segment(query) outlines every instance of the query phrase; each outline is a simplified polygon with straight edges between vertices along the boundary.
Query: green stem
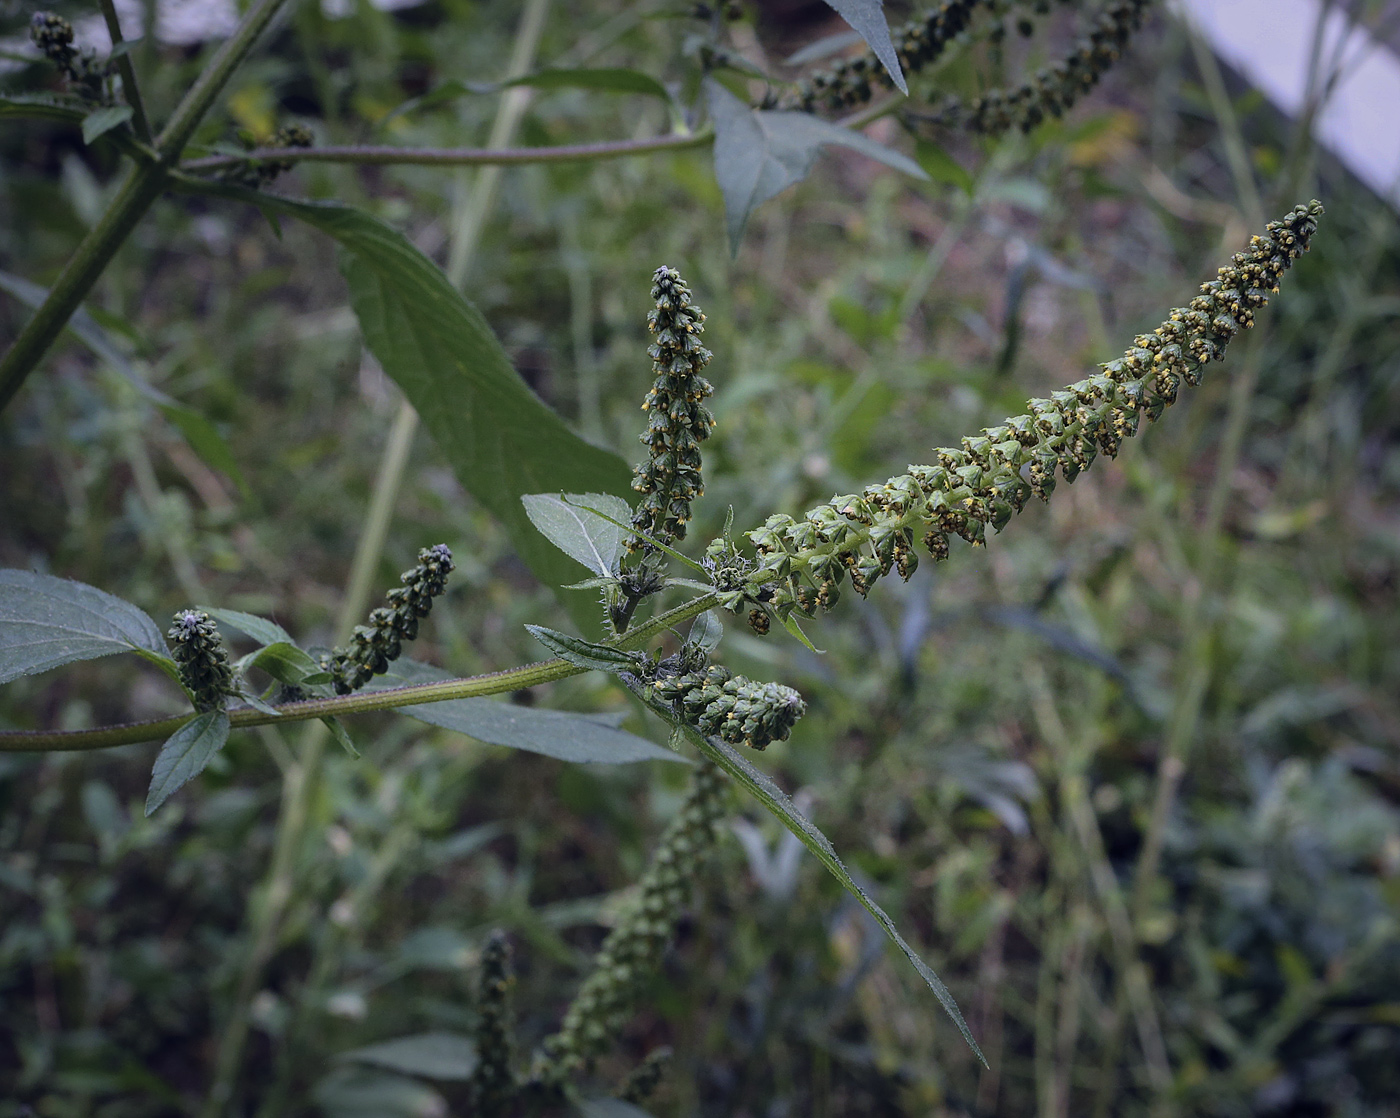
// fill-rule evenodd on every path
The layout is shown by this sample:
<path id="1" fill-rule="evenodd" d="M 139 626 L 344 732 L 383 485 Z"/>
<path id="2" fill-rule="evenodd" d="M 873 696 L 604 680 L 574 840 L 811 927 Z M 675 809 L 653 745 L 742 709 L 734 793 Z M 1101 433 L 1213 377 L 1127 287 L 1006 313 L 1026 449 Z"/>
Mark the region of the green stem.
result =
<path id="1" fill-rule="evenodd" d="M 182 171 L 197 173 L 215 171 L 250 161 L 323 162 L 365 165 L 422 165 L 481 166 L 581 162 L 703 147 L 713 142 L 713 130 L 704 129 L 690 134 L 673 134 L 649 139 L 519 148 L 420 148 L 385 145 L 345 145 L 310 148 L 256 148 L 244 154 L 211 156 L 187 161 L 181 164 Z"/>
<path id="2" fill-rule="evenodd" d="M 165 173 L 157 164 L 133 166 L 118 193 L 98 222 L 82 240 L 42 304 L 22 329 L 19 336 L 0 362 L 0 412 L 4 409 L 86 297 L 127 236 L 165 188 Z"/>
<path id="3" fill-rule="evenodd" d="M 233 33 L 220 47 L 178 106 L 157 140 L 157 149 L 162 162 L 173 165 L 178 159 L 190 137 L 236 69 L 287 0 L 256 0 Z"/>
<path id="4" fill-rule="evenodd" d="M 122 53 L 116 61 L 122 80 L 125 99 L 132 109 L 132 124 L 137 136 L 143 143 L 151 144 L 152 134 L 129 53 Z M 124 42 L 114 0 L 100 0 L 100 5 L 112 42 L 114 50 Z"/>

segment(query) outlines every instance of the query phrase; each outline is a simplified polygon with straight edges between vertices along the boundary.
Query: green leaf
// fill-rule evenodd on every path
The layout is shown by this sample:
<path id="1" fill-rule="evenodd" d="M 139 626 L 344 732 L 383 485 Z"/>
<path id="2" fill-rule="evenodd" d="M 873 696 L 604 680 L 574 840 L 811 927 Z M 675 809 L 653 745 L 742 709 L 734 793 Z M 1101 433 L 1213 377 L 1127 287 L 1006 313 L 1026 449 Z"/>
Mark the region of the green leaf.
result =
<path id="1" fill-rule="evenodd" d="M 226 626 L 248 636 L 263 645 L 287 644 L 295 647 L 295 643 L 290 635 L 277 623 L 261 617 L 240 611 L 208 606 L 197 606 L 196 608 L 208 614 L 217 621 Z"/>
<path id="2" fill-rule="evenodd" d="M 634 652 L 625 652 L 609 646 L 587 641 L 543 626 L 527 624 L 526 628 L 538 641 L 557 656 L 580 667 L 614 673 L 621 671 L 635 671 L 642 659 L 642 654 Z"/>
<path id="3" fill-rule="evenodd" d="M 694 647 L 708 654 L 718 646 L 723 636 L 723 626 L 715 610 L 708 610 L 695 617 L 687 636 L 686 644 Z"/>
<path id="4" fill-rule="evenodd" d="M 327 716 L 320 719 L 326 726 L 337 743 L 351 758 L 359 759 L 361 755 L 341 722 L 333 716 Z"/>
<path id="5" fill-rule="evenodd" d="M 448 1113 L 447 1103 L 442 1096 L 422 1082 L 399 1075 L 369 1068 L 340 1068 L 320 1081 L 314 1089 L 313 1097 L 325 1118 L 437 1118 Z"/>
<path id="6" fill-rule="evenodd" d="M 795 617 L 790 614 L 783 620 L 784 628 L 811 651 L 819 655 L 824 654 L 824 650 L 817 649 L 801 628 Z"/>
<path id="7" fill-rule="evenodd" d="M 503 522 L 519 554 L 543 584 L 555 589 L 574 579 L 577 568 L 536 532 L 519 500 L 523 494 L 572 491 L 628 495 L 632 471 L 620 457 L 580 439 L 520 378 L 480 312 L 449 284 L 440 269 L 401 234 L 373 216 L 337 203 L 303 202 L 224 183 L 201 182 L 199 192 L 235 198 L 302 219 L 337 239 L 346 251 L 341 263 L 368 347 L 411 402 L 464 487 Z M 581 624 L 602 631 L 594 600 L 556 589 Z"/>
<path id="8" fill-rule="evenodd" d="M 278 641 L 267 645 L 239 661 L 239 671 L 255 666 L 281 683 L 291 686 L 302 685 L 309 677 L 319 674 L 322 670 L 321 665 L 307 653 L 288 641 Z"/>
<path id="9" fill-rule="evenodd" d="M 276 717 L 282 717 L 282 712 L 267 702 L 244 682 L 238 689 L 238 695 L 251 707 L 263 713 Z"/>
<path id="10" fill-rule="evenodd" d="M 975 181 L 972 175 L 941 146 L 929 140 L 920 139 L 916 142 L 915 159 L 932 181 L 954 186 L 962 190 L 970 197 L 975 193 Z"/>
<path id="11" fill-rule="evenodd" d="M 581 506 L 592 506 L 616 521 L 629 521 L 632 515 L 632 508 L 618 496 L 597 493 L 560 495 L 539 493 L 521 496 L 521 501 L 530 520 L 539 531 L 562 551 L 598 575 L 613 576 L 618 573 L 618 564 L 625 550 L 627 533 L 617 525 Z"/>
<path id="12" fill-rule="evenodd" d="M 0 95 L 0 118 L 18 118 L 47 119 L 81 126 L 87 114 L 87 105 L 76 97 L 43 93 L 10 93 Z"/>
<path id="13" fill-rule="evenodd" d="M 618 764 L 652 760 L 689 763 L 684 756 L 617 728 L 626 711 L 579 714 L 523 706 L 490 698 L 477 697 L 396 708 L 397 712 L 426 723 L 463 734 L 484 743 L 532 752 L 572 763 Z M 403 658 L 391 665 L 387 673 L 367 686 L 369 690 L 454 678 L 449 672 Z"/>
<path id="14" fill-rule="evenodd" d="M 646 94 L 669 101 L 672 97 L 665 86 L 655 78 L 640 71 L 624 68 L 551 68 L 500 83 L 492 88 L 506 88 L 514 86 L 525 86 L 542 89 L 574 88 L 605 92 Z"/>
<path id="15" fill-rule="evenodd" d="M 986 1067 L 986 1061 L 951 994 L 941 980 L 904 939 L 889 916 L 854 880 L 827 837 L 798 810 L 789 798 L 767 774 L 757 769 L 740 753 L 720 738 L 704 736 L 687 724 L 677 723 L 671 710 L 640 684 L 624 680 L 629 689 L 651 709 L 668 722 L 679 726 L 700 751 L 746 789 L 817 857 L 828 871 L 875 919 L 913 965 L 957 1026 L 963 1037 Z"/>
<path id="16" fill-rule="evenodd" d="M 47 671 L 67 663 L 142 649 L 151 659 L 171 661 L 163 636 L 151 618 L 137 606 L 86 584 L 24 570 L 0 569 L 0 685 L 26 675 Z"/>
<path id="17" fill-rule="evenodd" d="M 164 743 L 155 761 L 144 813 L 148 817 L 176 791 L 202 771 L 227 740 L 230 730 L 229 716 L 223 711 L 215 710 L 201 713 L 186 723 Z"/>
<path id="18" fill-rule="evenodd" d="M 714 161 L 716 177 L 724 199 L 731 251 L 736 252 L 750 214 L 759 205 L 807 176 L 822 145 L 835 144 L 847 147 L 920 179 L 929 178 L 916 162 L 854 130 L 847 129 L 802 112 L 754 110 L 714 79 L 705 79 L 707 105 L 715 127 Z"/>
<path id="19" fill-rule="evenodd" d="M 827 4 L 839 13 L 854 30 L 865 40 L 887 71 L 897 88 L 907 96 L 908 90 L 883 10 L 883 0 L 826 0 Z"/>
<path id="20" fill-rule="evenodd" d="M 101 136 L 125 123 L 133 114 L 132 106 L 126 104 L 100 108 L 85 117 L 82 124 L 84 143 L 90 145 Z"/>
<path id="21" fill-rule="evenodd" d="M 194 452 L 206 465 L 231 479 L 245 498 L 250 495 L 250 489 L 227 443 L 212 422 L 193 409 L 172 401 L 155 404 L 161 413 L 178 429 Z"/>
<path id="22" fill-rule="evenodd" d="M 651 1118 L 650 1114 L 635 1105 L 618 1098 L 605 1096 L 591 1099 L 578 1099 L 575 1105 L 578 1112 L 583 1118 Z"/>
<path id="23" fill-rule="evenodd" d="M 360 1048 L 337 1055 L 337 1061 L 362 1063 L 403 1073 L 443 1081 L 464 1081 L 470 1078 L 478 1062 L 475 1045 L 469 1038 L 455 1034 L 434 1032 L 407 1036 Z"/>

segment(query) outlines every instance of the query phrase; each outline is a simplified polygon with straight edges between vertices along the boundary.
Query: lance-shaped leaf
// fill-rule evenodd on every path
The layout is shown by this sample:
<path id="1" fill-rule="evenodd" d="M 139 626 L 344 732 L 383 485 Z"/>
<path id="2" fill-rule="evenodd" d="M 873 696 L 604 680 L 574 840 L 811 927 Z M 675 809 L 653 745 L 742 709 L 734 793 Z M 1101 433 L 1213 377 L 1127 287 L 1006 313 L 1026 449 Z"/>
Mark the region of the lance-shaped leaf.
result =
<path id="1" fill-rule="evenodd" d="M 755 767 L 738 751 L 718 737 L 702 735 L 686 723 L 678 723 L 669 707 L 639 683 L 624 678 L 627 686 L 652 710 L 682 731 L 702 753 L 746 789 L 815 855 L 832 876 L 870 913 L 909 960 L 949 1014 L 964 1038 L 985 1066 L 986 1061 L 954 999 L 942 981 L 900 934 L 892 919 L 854 880 L 827 837 L 797 809 L 788 796 L 767 775 Z"/>
<path id="2" fill-rule="evenodd" d="M 619 525 L 631 521 L 632 509 L 624 500 L 610 494 L 542 494 L 526 494 L 520 499 L 529 518 L 536 528 L 559 549 L 598 575 L 616 576 L 628 533 Z M 597 509 L 611 519 L 604 519 L 590 509 Z"/>
<path id="3" fill-rule="evenodd" d="M 478 1058 L 473 1041 L 467 1037 L 449 1033 L 425 1033 L 402 1037 L 342 1053 L 335 1058 L 339 1061 L 360 1063 L 440 1081 L 464 1081 L 470 1078 L 478 1063 Z"/>
<path id="4" fill-rule="evenodd" d="M 897 88 L 907 96 L 908 90 L 883 10 L 883 0 L 825 0 L 866 42 L 885 68 Z"/>
<path id="5" fill-rule="evenodd" d="M 117 105 L 97 109 L 86 116 L 83 121 L 82 128 L 84 143 L 90 145 L 98 138 L 123 124 L 133 116 L 133 108 L 129 105 Z"/>
<path id="6" fill-rule="evenodd" d="M 135 652 L 163 664 L 174 665 L 160 631 L 151 618 L 137 606 L 87 584 L 24 570 L 0 569 L 0 684 L 69 663 L 125 652 Z"/>
<path id="7" fill-rule="evenodd" d="M 367 346 L 407 396 L 465 488 L 503 522 L 518 553 L 541 581 L 554 589 L 576 580 L 577 569 L 536 531 L 519 500 L 524 494 L 573 491 L 627 495 L 632 472 L 620 457 L 580 439 L 521 379 L 481 313 L 450 284 L 439 268 L 397 231 L 371 215 L 342 204 L 298 201 L 225 183 L 201 182 L 197 191 L 238 199 L 304 220 L 337 239 L 345 250 L 342 265 Z M 581 624 L 602 629 L 593 597 L 556 589 Z"/>
<path id="8" fill-rule="evenodd" d="M 527 624 L 526 628 L 539 642 L 557 656 L 579 667 L 613 673 L 636 670 L 643 658 L 642 653 L 623 651 L 609 646 L 591 642 L 542 626 Z"/>
<path id="9" fill-rule="evenodd" d="M 714 79 L 705 80 L 706 101 L 715 127 L 714 161 L 716 176 L 725 204 L 727 228 L 732 252 L 736 251 L 749 216 L 757 206 L 806 177 L 823 145 L 843 145 L 922 180 L 929 177 L 918 164 L 904 155 L 878 143 L 858 131 L 841 127 L 804 112 L 754 110 Z"/>
<path id="10" fill-rule="evenodd" d="M 229 717 L 224 711 L 214 710 L 199 714 L 181 727 L 163 745 L 154 764 L 145 810 L 148 817 L 176 791 L 203 770 L 226 742 L 230 731 Z"/>

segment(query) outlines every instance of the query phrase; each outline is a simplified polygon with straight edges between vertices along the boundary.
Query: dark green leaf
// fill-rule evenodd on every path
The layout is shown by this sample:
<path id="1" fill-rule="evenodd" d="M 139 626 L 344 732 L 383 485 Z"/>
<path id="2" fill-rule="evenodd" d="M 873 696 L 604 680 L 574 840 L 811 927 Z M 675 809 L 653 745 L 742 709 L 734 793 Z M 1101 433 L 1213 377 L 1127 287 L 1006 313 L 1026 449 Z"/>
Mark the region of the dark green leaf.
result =
<path id="1" fill-rule="evenodd" d="M 670 93 L 663 84 L 653 77 L 639 71 L 623 68 L 580 68 L 576 69 L 548 69 L 500 83 L 498 87 L 525 86 L 542 89 L 574 88 L 606 92 L 646 94 L 670 101 Z"/>
<path id="2" fill-rule="evenodd" d="M 200 191 L 240 199 L 300 218 L 336 238 L 347 252 L 342 261 L 355 311 L 370 349 L 414 406 L 465 488 L 503 522 L 519 554 L 544 584 L 557 589 L 576 577 L 576 567 L 536 532 L 519 500 L 526 493 L 578 491 L 627 495 L 632 473 L 620 457 L 582 440 L 531 391 L 515 370 L 480 312 L 449 284 L 439 268 L 398 232 L 373 216 L 340 204 L 298 201 L 222 183 L 203 183 Z M 560 590 L 580 624 L 601 627 L 594 601 Z"/>
<path id="3" fill-rule="evenodd" d="M 314 1091 L 314 1098 L 325 1118 L 430 1118 L 448 1113 L 448 1107 L 442 1096 L 422 1082 L 399 1075 L 366 1067 L 343 1067 L 320 1081 Z"/>
<path id="4" fill-rule="evenodd" d="M 345 728 L 339 720 L 333 716 L 328 716 L 321 719 L 328 729 L 336 742 L 350 757 L 357 759 L 361 756 Z"/>
<path id="5" fill-rule="evenodd" d="M 843 145 L 922 180 L 928 177 L 915 161 L 856 132 L 802 112 L 754 110 L 714 79 L 706 79 L 705 86 L 708 108 L 715 127 L 714 161 L 716 176 L 724 199 L 731 250 L 736 251 L 748 218 L 757 206 L 806 177 L 822 146 L 829 144 Z"/>
<path id="6" fill-rule="evenodd" d="M 624 553 L 627 533 L 617 525 L 580 506 L 591 506 L 616 521 L 626 522 L 632 518 L 632 508 L 618 496 L 596 493 L 559 495 L 541 493 L 523 495 L 521 500 L 529 518 L 536 528 L 562 551 L 599 575 L 608 576 L 617 574 L 619 560 Z"/>
<path id="7" fill-rule="evenodd" d="M 152 658 L 171 661 L 163 636 L 151 618 L 137 606 L 86 584 L 24 570 L 0 569 L 0 684 L 69 663 L 143 649 Z"/>
<path id="8" fill-rule="evenodd" d="M 226 743 L 230 729 L 229 717 L 225 712 L 216 710 L 201 713 L 186 723 L 164 743 L 155 762 L 144 813 L 148 817 L 176 791 L 204 769 L 212 758 Z"/>
<path id="9" fill-rule="evenodd" d="M 281 718 L 282 712 L 266 701 L 245 683 L 239 687 L 238 694 L 249 706 L 263 713 Z"/>
<path id="10" fill-rule="evenodd" d="M 929 140 L 920 139 L 916 142 L 915 153 L 916 160 L 932 181 L 955 186 L 970 196 L 974 193 L 975 183 L 972 175 L 941 146 Z"/>
<path id="11" fill-rule="evenodd" d="M 241 659 L 239 663 L 240 670 L 257 667 L 278 681 L 289 686 L 297 686 L 322 671 L 321 665 L 304 651 L 287 641 L 277 641 Z"/>
<path id="12" fill-rule="evenodd" d="M 883 10 L 883 0 L 825 0 L 867 43 L 885 68 L 898 89 L 907 96 L 908 90 Z"/>
<path id="13" fill-rule="evenodd" d="M 43 93 L 8 93 L 0 96 L 0 117 L 49 119 L 79 126 L 87 115 L 87 107 L 82 101 L 74 97 Z"/>
<path id="14" fill-rule="evenodd" d="M 267 619 L 241 611 L 207 606 L 195 607 L 208 614 L 217 621 L 226 626 L 248 636 L 263 645 L 272 645 L 282 643 L 295 646 L 293 639 L 280 625 Z"/>
<path id="15" fill-rule="evenodd" d="M 784 628 L 811 651 L 818 654 L 824 654 L 824 650 L 817 649 L 801 628 L 795 617 L 790 614 L 783 620 Z"/>
<path id="16" fill-rule="evenodd" d="M 789 798 L 767 774 L 757 769 L 738 751 L 718 737 L 708 737 L 683 724 L 683 732 L 702 753 L 744 787 L 818 858 L 832 875 L 876 920 L 889 937 L 907 957 L 954 1021 L 964 1038 L 985 1066 L 986 1061 L 951 994 L 941 980 L 904 939 L 889 916 L 854 880 L 826 836 L 798 810 Z M 668 722 L 675 724 L 674 716 L 667 706 L 641 685 L 625 681 L 632 692 Z"/>
<path id="17" fill-rule="evenodd" d="M 87 115 L 83 120 L 82 129 L 84 143 L 89 145 L 102 135 L 123 124 L 131 118 L 133 111 L 131 105 L 118 105 L 101 108 Z"/>
<path id="18" fill-rule="evenodd" d="M 708 610 L 695 618 L 688 634 L 686 643 L 708 654 L 718 646 L 723 635 L 723 626 L 715 610 Z"/>
<path id="19" fill-rule="evenodd" d="M 191 408 L 172 401 L 157 403 L 158 409 L 181 433 L 192 449 L 205 464 L 232 480 L 243 496 L 247 497 L 251 491 L 227 443 L 212 422 Z"/>
<path id="20" fill-rule="evenodd" d="M 635 671 L 643 656 L 638 653 L 621 651 L 611 647 L 588 641 L 538 625 L 526 625 L 527 630 L 542 644 L 557 656 L 581 667 L 608 672 Z"/>
<path id="21" fill-rule="evenodd" d="M 475 1046 L 469 1038 L 449 1033 L 426 1033 L 398 1038 L 339 1054 L 337 1060 L 367 1064 L 407 1074 L 443 1081 L 464 1081 L 470 1078 L 478 1062 Z"/>

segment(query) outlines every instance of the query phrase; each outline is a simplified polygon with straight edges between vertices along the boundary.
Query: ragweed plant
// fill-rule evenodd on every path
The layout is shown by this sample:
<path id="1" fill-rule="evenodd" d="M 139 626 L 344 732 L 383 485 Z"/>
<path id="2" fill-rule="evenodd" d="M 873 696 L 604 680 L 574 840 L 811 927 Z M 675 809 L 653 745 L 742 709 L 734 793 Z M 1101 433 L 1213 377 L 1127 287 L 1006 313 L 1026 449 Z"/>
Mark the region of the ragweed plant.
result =
<path id="1" fill-rule="evenodd" d="M 1090 30 L 1070 55 L 1007 92 L 962 103 L 925 89 L 933 117 L 875 97 L 1014 26 L 1027 35 L 1046 6 L 950 0 L 895 32 L 892 56 L 880 46 L 813 77 L 734 92 L 733 54 L 718 49 L 730 13 L 714 19 L 688 86 L 705 91 L 675 115 L 677 131 L 657 138 L 520 150 L 311 147 L 309 130 L 286 127 L 260 148 L 196 150 L 192 141 L 219 92 L 283 7 L 283 0 L 256 0 L 157 133 L 148 126 L 126 52 L 115 53 L 124 105 L 114 105 L 113 67 L 75 49 L 71 27 L 56 16 L 36 16 L 33 37 L 77 98 L 6 96 L 7 113 L 64 120 L 131 161 L 128 176 L 0 363 L 0 407 L 12 400 L 145 212 L 167 193 L 197 194 L 211 206 L 237 201 L 312 224 L 342 246 L 351 303 L 368 347 L 409 399 L 389 446 L 401 463 L 418 414 L 480 505 L 504 522 L 527 565 L 550 586 L 585 565 L 606 608 L 577 614 L 598 640 L 531 626 L 552 658 L 470 678 L 448 678 L 401 655 L 445 588 L 454 560 L 444 544 L 428 548 L 362 626 L 357 603 L 325 653 L 265 618 L 212 607 L 181 611 L 166 639 L 143 610 L 92 587 L 27 571 L 0 571 L 0 683 L 83 659 L 134 650 L 179 681 L 191 701 L 180 715 L 89 730 L 0 730 L 0 751 L 84 750 L 164 740 L 153 770 L 148 815 L 203 770 L 234 730 L 313 723 L 299 750 L 268 746 L 286 781 L 272 868 L 250 920 L 249 944 L 212 1073 L 205 1115 L 226 1113 L 242 1065 L 254 1005 L 296 892 L 299 844 L 315 814 L 323 724 L 348 745 L 340 719 L 377 710 L 403 712 L 480 740 L 586 762 L 653 759 L 694 764 L 689 791 L 572 1000 L 527 1067 L 516 1067 L 509 1002 L 512 974 L 505 939 L 491 938 L 482 956 L 474 1033 L 453 1070 L 476 1113 L 508 1113 L 529 1096 L 576 1095 L 614 1043 L 666 952 L 704 864 L 720 838 L 730 787 L 743 788 L 805 844 L 902 950 L 980 1056 L 975 1039 L 944 985 L 852 877 L 830 843 L 749 756 L 790 737 L 807 705 L 794 688 L 740 676 L 719 661 L 717 607 L 739 614 L 759 636 L 779 627 L 805 641 L 799 621 L 835 607 L 845 586 L 862 598 L 886 575 L 914 576 L 922 550 L 943 561 L 954 536 L 980 547 L 1034 496 L 1043 500 L 1158 416 L 1246 326 L 1311 240 L 1322 208 L 1314 202 L 1273 223 L 1193 298 L 1101 370 L 897 476 L 794 516 L 779 511 L 745 534 L 726 531 L 689 558 L 679 551 L 704 488 L 702 449 L 714 424 L 703 315 L 678 271 L 665 265 L 652 274 L 645 458 L 631 474 L 635 505 L 626 501 L 628 468 L 619 458 L 580 439 L 522 383 L 479 313 L 429 257 L 372 214 L 339 203 L 296 200 L 265 189 L 300 161 L 444 165 L 579 161 L 715 145 L 717 179 L 733 228 L 758 204 L 801 176 L 822 144 L 841 142 L 917 174 L 907 157 L 813 113 L 867 106 L 865 121 L 886 112 L 988 134 L 1034 127 L 1068 109 L 1121 54 L 1147 6 L 1144 0 L 1114 0 L 1090 16 Z M 593 719 L 481 701 L 589 671 L 604 671 L 671 729 L 671 751 Z M 357 571 L 376 570 L 397 481 L 375 493 L 376 523 Z M 663 1055 L 654 1054 L 616 1087 L 619 1097 L 638 1103 L 654 1089 Z M 680 591 L 687 600 L 647 616 L 642 605 Z M 233 659 L 218 628 L 256 647 Z M 591 71 L 579 84 L 614 81 Z"/>

